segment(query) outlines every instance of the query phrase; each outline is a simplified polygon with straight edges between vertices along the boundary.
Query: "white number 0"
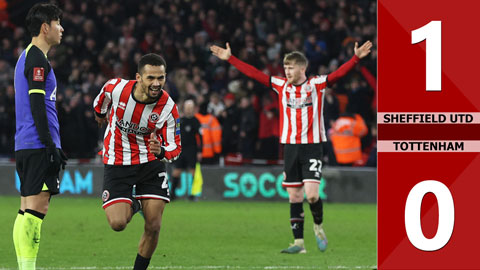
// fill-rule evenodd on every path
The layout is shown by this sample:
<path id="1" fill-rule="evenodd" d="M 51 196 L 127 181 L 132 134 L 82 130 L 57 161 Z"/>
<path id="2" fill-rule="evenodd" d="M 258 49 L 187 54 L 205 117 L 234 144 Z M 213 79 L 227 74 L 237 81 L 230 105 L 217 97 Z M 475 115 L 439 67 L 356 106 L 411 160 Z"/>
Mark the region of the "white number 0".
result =
<path id="1" fill-rule="evenodd" d="M 433 180 L 426 180 L 415 185 L 411 190 L 407 198 L 405 209 L 405 224 L 407 235 L 411 243 L 417 248 L 424 251 L 434 251 L 440 249 L 447 244 L 453 232 L 454 224 L 454 205 L 453 198 L 448 188 L 441 182 Z M 424 195 L 430 192 L 436 196 L 438 204 L 438 212 L 439 216 L 438 221 L 438 227 L 436 235 L 432 239 L 427 239 L 422 232 L 420 215 L 421 213 L 421 206 Z"/>

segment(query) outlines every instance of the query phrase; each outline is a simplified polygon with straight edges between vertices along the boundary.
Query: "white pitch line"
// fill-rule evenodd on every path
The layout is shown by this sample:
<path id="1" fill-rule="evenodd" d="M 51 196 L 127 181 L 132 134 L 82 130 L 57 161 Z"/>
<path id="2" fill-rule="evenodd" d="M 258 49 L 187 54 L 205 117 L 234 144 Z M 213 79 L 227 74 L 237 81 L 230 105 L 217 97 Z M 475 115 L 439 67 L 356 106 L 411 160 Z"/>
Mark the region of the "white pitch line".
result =
<path id="1" fill-rule="evenodd" d="M 155 266 L 149 267 L 149 269 L 156 270 L 179 269 L 262 269 L 266 270 L 275 269 L 318 269 L 322 267 L 318 266 L 248 266 L 250 267 L 245 266 L 223 265 L 225 266 L 217 265 L 213 265 L 209 266 Z M 92 267 L 38 267 L 35 269 L 42 270 L 120 270 L 131 269 L 131 266 L 104 267 L 90 266 Z M 378 266 L 328 266 L 328 269 L 376 269 Z M 0 270 L 17 270 L 17 268 L 0 268 Z"/>

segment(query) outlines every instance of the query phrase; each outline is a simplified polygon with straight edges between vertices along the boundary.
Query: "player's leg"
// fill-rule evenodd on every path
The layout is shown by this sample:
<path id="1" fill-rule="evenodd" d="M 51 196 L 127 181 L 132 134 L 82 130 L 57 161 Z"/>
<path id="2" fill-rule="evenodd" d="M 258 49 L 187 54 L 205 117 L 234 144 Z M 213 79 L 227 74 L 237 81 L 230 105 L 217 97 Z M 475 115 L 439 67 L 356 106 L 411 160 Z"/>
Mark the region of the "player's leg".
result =
<path id="1" fill-rule="evenodd" d="M 289 195 L 290 209 L 290 222 L 292 231 L 294 238 L 294 242 L 289 248 L 282 250 L 282 253 L 288 253 L 292 254 L 301 253 L 306 253 L 304 245 L 304 221 L 303 198 L 303 193 L 304 195 L 303 187 L 287 187 L 287 191 Z"/>
<path id="2" fill-rule="evenodd" d="M 323 219 L 323 206 L 322 201 L 319 196 L 319 183 L 315 182 L 305 182 L 304 185 L 306 197 L 312 211 L 313 218 L 315 223 L 320 224 L 322 223 Z"/>
<path id="3" fill-rule="evenodd" d="M 24 198 L 23 202 L 24 212 L 23 217 L 16 229 L 20 259 L 21 261 L 21 269 L 27 270 L 30 269 L 35 269 L 36 260 L 39 248 L 41 236 L 41 229 L 44 217 L 47 213 L 51 196 L 59 193 L 59 188 L 58 171 L 53 172 L 49 170 L 49 164 L 45 153 L 45 149 L 34 149 L 30 150 L 23 150 L 18 157 L 22 160 L 21 185 L 21 194 Z"/>
<path id="4" fill-rule="evenodd" d="M 21 228 L 23 225 L 23 221 L 26 204 L 26 197 L 22 196 L 21 197 L 21 201 L 20 208 L 18 211 L 18 213 L 14 223 L 13 230 L 13 239 L 17 260 L 19 266 L 19 270 L 23 269 L 22 268 L 21 261 L 21 257 L 20 240 L 19 240 Z"/>
<path id="5" fill-rule="evenodd" d="M 130 203 L 122 202 L 121 202 L 109 206 L 105 208 L 105 212 L 107 219 L 108 222 L 111 228 L 115 231 L 123 231 L 126 227 L 129 222 L 130 222 L 132 215 L 132 208 Z"/>
<path id="6" fill-rule="evenodd" d="M 294 243 L 288 248 L 281 251 L 283 253 L 295 254 L 300 253 L 305 253 L 304 243 L 303 239 L 304 223 L 303 198 L 304 191 L 303 190 L 303 183 L 300 179 L 299 167 L 297 155 L 298 153 L 298 146 L 294 145 L 285 145 L 284 179 L 282 186 L 286 188 L 289 195 L 290 211 L 290 222 L 292 231 L 294 238 Z"/>
<path id="7" fill-rule="evenodd" d="M 148 265 L 157 245 L 159 235 L 162 216 L 165 203 L 170 201 L 170 194 L 165 169 L 165 164 L 158 160 L 154 160 L 145 164 L 143 164 L 138 176 L 139 180 L 136 187 L 137 194 L 136 198 L 142 201 L 142 205 L 145 221 L 145 225 L 144 232 L 140 241 L 139 248 L 134 266 L 134 270 L 145 270 Z"/>
<path id="8" fill-rule="evenodd" d="M 313 182 L 308 182 L 304 183 L 305 191 L 308 203 L 309 203 L 313 218 L 315 224 L 321 224 L 323 221 L 323 205 L 322 201 L 319 196 L 319 183 Z"/>
<path id="9" fill-rule="evenodd" d="M 319 183 L 305 183 L 305 187 L 307 199 L 309 203 L 314 222 L 314 232 L 318 248 L 322 252 L 326 250 L 328 242 L 325 232 L 323 228 L 323 203 L 321 199 L 318 194 L 319 194 Z"/>
<path id="10" fill-rule="evenodd" d="M 108 222 L 111 228 L 116 231 L 120 231 L 124 230 L 131 219 L 134 213 L 140 209 L 140 205 L 132 196 L 132 190 L 135 183 L 137 165 L 125 166 L 105 165 L 104 172 L 103 192 L 102 194 L 103 206 Z"/>
<path id="11" fill-rule="evenodd" d="M 22 270 L 35 269 L 36 260 L 39 248 L 41 237 L 41 229 L 43 221 L 48 210 L 49 202 L 51 196 L 48 191 L 41 191 L 38 195 L 26 196 L 25 201 L 26 203 L 22 225 L 20 227 L 20 232 L 18 238 L 21 257 Z"/>
<path id="12" fill-rule="evenodd" d="M 328 242 L 323 227 L 323 204 L 321 199 L 319 196 L 319 186 L 321 179 L 321 175 L 322 163 L 320 157 L 322 157 L 322 144 L 311 144 L 313 145 L 301 146 L 304 148 L 308 147 L 309 151 L 301 161 L 302 165 L 302 172 L 305 191 L 306 195 L 314 221 L 314 232 L 318 248 L 322 251 L 326 250 Z M 307 153 L 306 149 L 303 150 Z"/>
<path id="13" fill-rule="evenodd" d="M 20 234 L 22 231 L 21 227 L 23 226 L 23 221 L 26 204 L 26 196 L 21 196 L 20 208 L 16 217 L 13 228 L 13 239 L 18 265 L 19 270 L 23 269 L 22 268 L 21 259 L 20 239 Z M 19 177 L 22 184 L 24 176 L 23 155 L 18 151 L 15 152 L 16 160 L 16 170 Z"/>
<path id="14" fill-rule="evenodd" d="M 145 220 L 144 232 L 140 240 L 138 252 L 134 267 L 134 270 L 143 270 L 147 269 L 148 265 L 153 254 L 157 246 L 161 225 L 163 211 L 165 206 L 166 202 L 162 200 L 152 199 L 143 199 L 142 203 Z"/>

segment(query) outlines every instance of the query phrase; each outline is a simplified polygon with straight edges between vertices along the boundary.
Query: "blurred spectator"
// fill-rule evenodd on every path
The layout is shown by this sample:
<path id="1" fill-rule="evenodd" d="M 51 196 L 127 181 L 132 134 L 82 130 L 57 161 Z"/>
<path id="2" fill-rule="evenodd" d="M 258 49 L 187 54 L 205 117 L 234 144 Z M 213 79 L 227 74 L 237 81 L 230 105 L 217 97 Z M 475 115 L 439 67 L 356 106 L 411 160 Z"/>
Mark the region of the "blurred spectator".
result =
<path id="1" fill-rule="evenodd" d="M 283 75 L 283 56 L 286 51 L 304 50 L 310 61 L 309 75 L 327 74 L 348 58 L 353 53 L 347 50 L 352 41 L 376 40 L 376 0 L 306 1 L 294 5 L 289 1 L 223 1 L 219 0 L 173 1 L 144 0 L 139 2 L 130 0 L 110 1 L 78 1 L 67 0 L 58 2 L 64 13 L 62 24 L 65 29 L 61 46 L 51 49 L 57 51 L 48 57 L 57 74 L 58 94 L 64 96 L 57 101 L 60 116 L 64 119 L 75 119 L 83 129 L 74 127 L 70 122 L 60 128 L 62 133 L 76 134 L 72 137 L 62 137 L 70 149 L 70 156 L 89 157 L 92 140 L 101 141 L 102 133 L 94 132 L 89 113 L 80 110 L 90 110 L 89 99 L 97 94 L 107 77 L 121 77 L 134 80 L 138 60 L 141 55 L 152 52 L 162 54 L 168 62 L 166 89 L 175 101 L 183 101 L 187 96 L 206 97 L 218 92 L 220 103 L 226 91 L 242 96 L 248 93 L 259 97 L 270 90 L 239 75 L 237 70 L 211 56 L 207 48 L 212 44 L 230 42 L 235 49 L 234 54 L 272 75 Z M 28 45 L 27 34 L 23 26 L 25 15 L 29 7 L 17 5 L 21 9 L 9 14 L 9 21 L 0 22 L 0 96 L 5 98 L 8 87 L 12 87 L 13 68 L 20 54 Z M 334 94 L 348 94 L 354 111 L 364 117 L 367 123 L 374 123 L 373 89 L 368 88 L 363 77 L 358 77 L 359 90 L 348 92 L 350 81 L 346 79 L 330 91 Z M 236 106 L 225 105 L 225 112 L 219 117 L 226 133 L 223 137 L 224 153 L 238 152 L 238 115 Z M 376 51 L 374 47 L 370 56 L 362 61 L 362 66 L 368 69 L 372 76 L 376 76 Z M 3 122 L 0 132 L 0 138 L 11 138 L 10 131 Z M 5 141 L 0 140 L 0 155 L 11 155 Z M 264 109 L 256 103 L 257 113 Z M 327 72 L 316 72 L 324 67 Z M 330 100 L 327 93 L 326 102 Z"/>
<path id="2" fill-rule="evenodd" d="M 14 149 L 15 141 L 14 143 L 15 131 L 15 94 L 13 86 L 11 84 L 5 88 L 0 86 L 0 146 L 0 156 L 14 157 Z"/>
<path id="3" fill-rule="evenodd" d="M 87 147 L 86 140 L 89 137 L 85 126 L 85 118 L 84 116 L 86 108 L 83 103 L 82 93 L 78 92 L 73 94 L 68 98 L 62 111 L 63 114 L 60 118 L 60 129 L 62 141 L 62 148 L 67 155 L 72 158 L 77 158 L 82 157 Z M 67 89 L 67 93 L 73 93 L 73 89 Z"/>
<path id="4" fill-rule="evenodd" d="M 235 94 L 229 93 L 224 96 L 225 109 L 220 115 L 219 119 L 222 125 L 222 153 L 225 155 L 238 152 L 238 134 L 240 117 L 240 113 L 238 108 L 235 103 Z"/>
<path id="5" fill-rule="evenodd" d="M 5 87 L 9 85 L 13 85 L 11 84 L 13 81 L 14 71 L 13 67 L 9 65 L 7 61 L 1 60 L 0 61 L 0 87 Z"/>
<path id="6" fill-rule="evenodd" d="M 225 110 L 225 107 L 223 103 L 220 99 L 220 97 L 218 93 L 212 93 L 210 96 L 210 101 L 208 104 L 207 111 L 208 113 L 213 115 L 218 118 L 220 116 L 221 112 Z"/>
<path id="7" fill-rule="evenodd" d="M 253 153 L 255 148 L 255 143 L 257 135 L 257 117 L 254 109 L 250 101 L 250 97 L 242 97 L 240 101 L 240 121 L 239 130 L 240 138 L 239 140 L 240 152 L 243 158 L 249 159 L 253 157 Z"/>
<path id="8" fill-rule="evenodd" d="M 84 148 L 79 154 L 79 158 L 93 158 L 97 155 L 97 151 L 98 140 L 96 134 L 100 133 L 99 132 L 99 128 L 96 121 L 95 122 L 95 117 L 93 111 L 88 108 L 91 108 L 94 100 L 93 96 L 89 94 L 83 94 L 83 102 L 82 106 L 84 109 L 83 115 L 85 126 L 84 125 L 85 130 L 84 132 L 89 135 L 85 138 L 84 144 L 85 142 Z"/>
<path id="9" fill-rule="evenodd" d="M 208 104 L 205 102 L 200 105 L 199 112 L 195 114 L 195 116 L 201 124 L 201 131 L 203 147 L 202 152 L 202 164 L 218 164 L 219 159 L 219 155 L 222 151 L 221 138 L 222 140 L 222 130 L 217 118 L 207 112 L 207 108 Z"/>
<path id="10" fill-rule="evenodd" d="M 337 164 L 344 166 L 352 166 L 355 162 L 363 160 L 362 159 L 361 143 L 360 138 L 364 136 L 367 132 L 367 127 L 362 117 L 358 114 L 351 114 L 347 113 L 340 116 L 335 122 L 330 131 L 330 137 L 335 155 Z"/>
<path id="11" fill-rule="evenodd" d="M 319 66 L 320 65 L 325 63 L 327 59 L 326 44 L 325 42 L 321 41 L 316 38 L 315 34 L 311 33 L 313 34 L 308 35 L 308 36 L 304 43 L 305 53 L 306 56 L 309 61 L 309 68 L 312 70 L 317 70 Z"/>
<path id="12" fill-rule="evenodd" d="M 259 119 L 259 130 L 258 134 L 259 144 L 257 154 L 258 158 L 274 160 L 279 158 L 278 154 L 279 146 L 279 122 L 278 117 L 279 113 L 278 108 L 278 101 L 276 100 L 274 101 L 270 93 L 263 95 L 262 104 L 263 108 L 260 114 Z M 275 99 L 279 99 L 277 95 L 275 95 Z"/>
<path id="13" fill-rule="evenodd" d="M 367 86 L 365 81 L 361 81 L 357 78 L 353 78 L 350 83 L 350 89 L 348 93 L 348 102 L 346 110 L 352 113 L 357 113 L 361 115 L 363 119 L 367 122 L 372 122 L 374 115 L 370 109 L 373 96 L 373 91 L 369 88 Z"/>
<path id="14" fill-rule="evenodd" d="M 335 120 L 339 117 L 339 102 L 337 98 L 334 94 L 332 89 L 331 88 L 327 88 L 325 92 L 324 103 L 323 111 L 324 117 L 325 130 L 329 130 L 333 124 Z"/>
<path id="15" fill-rule="evenodd" d="M 377 165 L 377 139 L 376 141 L 377 135 L 377 129 L 376 125 L 372 125 L 371 128 L 371 133 L 373 138 L 374 138 L 372 143 L 370 151 L 368 154 L 368 158 L 366 162 L 365 166 L 370 167 L 376 167 Z"/>
<path id="16" fill-rule="evenodd" d="M 374 114 L 371 108 L 374 92 L 371 88 L 368 87 L 366 81 L 361 81 L 357 78 L 353 78 L 350 83 L 350 89 L 348 93 L 348 102 L 346 107 L 346 111 L 354 113 L 360 114 L 366 123 L 372 123 L 374 120 Z M 366 146 L 370 145 L 372 140 L 372 136 L 369 131 L 365 136 L 362 137 L 362 150 L 364 150 Z"/>

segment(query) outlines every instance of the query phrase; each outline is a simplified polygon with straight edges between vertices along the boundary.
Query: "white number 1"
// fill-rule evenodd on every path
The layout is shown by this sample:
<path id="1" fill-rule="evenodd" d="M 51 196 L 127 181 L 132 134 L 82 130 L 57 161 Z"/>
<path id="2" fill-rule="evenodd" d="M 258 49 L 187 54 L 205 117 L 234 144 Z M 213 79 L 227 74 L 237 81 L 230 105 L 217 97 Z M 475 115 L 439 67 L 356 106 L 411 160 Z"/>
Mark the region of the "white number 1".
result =
<path id="1" fill-rule="evenodd" d="M 441 21 L 430 21 L 429 23 L 415 30 L 411 31 L 411 43 L 415 44 L 426 40 L 426 91 L 441 91 Z"/>

